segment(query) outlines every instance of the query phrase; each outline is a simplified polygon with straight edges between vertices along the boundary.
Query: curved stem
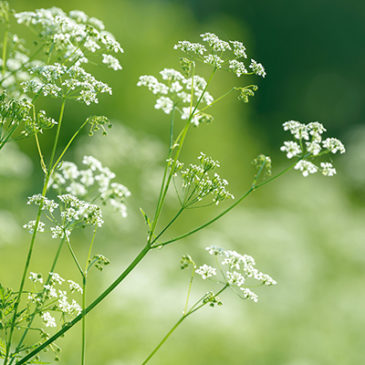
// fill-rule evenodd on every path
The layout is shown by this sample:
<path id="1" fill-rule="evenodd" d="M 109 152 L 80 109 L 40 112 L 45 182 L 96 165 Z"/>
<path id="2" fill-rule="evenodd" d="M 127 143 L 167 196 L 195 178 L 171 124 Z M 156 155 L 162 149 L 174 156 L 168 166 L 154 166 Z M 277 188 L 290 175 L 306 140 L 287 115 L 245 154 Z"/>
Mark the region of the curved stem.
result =
<path id="1" fill-rule="evenodd" d="M 170 221 L 161 231 L 153 240 L 151 243 L 151 247 L 154 248 L 154 247 L 158 247 L 158 244 L 157 246 L 153 246 L 153 245 L 158 239 L 158 238 L 162 236 L 165 231 L 169 228 L 180 215 L 183 211 L 184 211 L 185 207 L 181 207 L 174 217 L 170 220 Z"/>
<path id="2" fill-rule="evenodd" d="M 30 327 L 32 324 L 37 313 L 38 309 L 37 306 L 35 310 L 32 314 L 28 322 L 28 326 L 25 330 L 21 337 L 19 342 L 15 350 L 16 354 L 19 350 L 26 337 L 28 332 L 31 328 Z M 61 252 L 65 240 L 64 236 L 61 240 L 57 250 L 52 264 L 49 273 L 54 271 Z M 48 277 L 44 285 L 48 285 L 50 280 L 51 276 L 52 275 L 48 274 Z M 42 299 L 45 291 L 44 287 L 43 286 L 43 289 L 41 293 L 41 294 Z M 14 357 L 10 362 L 10 365 L 12 364 L 15 359 Z"/>
<path id="3" fill-rule="evenodd" d="M 33 229 L 34 229 L 29 247 L 24 268 L 17 298 L 14 305 L 13 314 L 9 336 L 8 342 L 7 343 L 5 356 L 4 365 L 7 365 L 10 352 L 11 344 L 17 315 L 22 293 L 24 288 L 26 278 L 30 264 L 38 228 L 42 211 L 43 205 L 43 200 L 41 200 L 38 210 L 35 224 Z M 64 112 L 65 102 L 66 101 L 62 101 L 61 107 L 57 130 L 56 135 L 53 146 L 52 151 L 50 162 L 50 166 L 52 166 L 53 161 L 57 146 Z M 46 174 L 44 185 L 42 191 L 42 197 L 46 196 L 49 181 L 53 170 Z"/>
<path id="4" fill-rule="evenodd" d="M 274 180 L 293 168 L 297 164 L 297 160 L 296 162 L 276 175 L 263 182 L 259 184 L 252 184 L 250 188 L 234 203 L 222 212 L 212 219 L 205 223 L 199 226 L 191 231 L 181 235 L 175 238 L 159 244 L 158 246 L 164 246 L 172 243 L 187 237 L 201 230 L 210 225 L 225 215 L 239 204 L 249 195 L 254 191 Z M 259 175 L 257 174 L 254 181 L 258 179 Z"/>
<path id="5" fill-rule="evenodd" d="M 149 355 L 143 362 L 142 365 L 145 365 L 155 354 L 171 335 L 185 319 L 195 312 L 203 307 L 208 304 L 208 301 L 203 301 L 206 297 L 206 295 L 205 295 L 199 299 L 190 309 L 186 314 L 184 313 L 179 319 L 172 327 L 159 343 L 153 350 Z M 218 291 L 214 296 L 217 296 L 223 292 L 228 286 L 226 283 L 223 288 Z M 197 306 L 200 302 L 201 304 Z"/>
<path id="6" fill-rule="evenodd" d="M 16 365 L 21 365 L 26 363 L 32 358 L 45 348 L 52 343 L 75 325 L 110 294 L 128 275 L 138 264 L 150 250 L 151 248 L 148 243 L 140 252 L 132 262 L 106 290 L 101 294 L 76 317 L 71 321 L 65 324 L 61 329 L 42 344 L 36 348 L 16 363 Z"/>
<path id="7" fill-rule="evenodd" d="M 182 322 L 186 319 L 187 315 L 183 315 L 168 332 L 150 354 L 143 362 L 142 365 L 145 365 L 154 355 L 166 341 L 170 336 L 178 327 Z"/>
<path id="8" fill-rule="evenodd" d="M 195 112 L 200 104 L 201 101 L 211 82 L 216 71 L 216 69 L 214 69 L 210 76 L 204 89 L 197 101 L 196 105 L 192 109 L 192 100 L 191 103 L 191 108 L 192 110 L 186 124 L 184 128 L 175 141 L 174 145 L 178 143 L 177 151 L 176 151 L 172 165 L 168 176 L 167 181 L 163 189 L 162 195 L 160 195 L 155 214 L 152 224 L 149 240 L 150 243 L 153 238 L 153 234 L 166 196 L 171 180 L 173 176 L 175 167 L 183 145 L 185 139 Z M 167 163 L 166 165 L 166 172 L 167 170 Z M 193 91 L 193 85 L 192 86 L 192 93 Z M 191 82 L 193 83 L 193 77 Z"/>

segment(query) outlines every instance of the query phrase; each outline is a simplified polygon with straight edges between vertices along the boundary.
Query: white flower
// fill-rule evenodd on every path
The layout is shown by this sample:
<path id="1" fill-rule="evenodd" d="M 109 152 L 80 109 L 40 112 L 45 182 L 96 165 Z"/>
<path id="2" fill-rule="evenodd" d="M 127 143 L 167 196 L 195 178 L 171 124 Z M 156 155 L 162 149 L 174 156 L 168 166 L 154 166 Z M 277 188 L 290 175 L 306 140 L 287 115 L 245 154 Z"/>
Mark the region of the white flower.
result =
<path id="1" fill-rule="evenodd" d="M 256 294 L 249 289 L 247 288 L 240 288 L 241 291 L 245 299 L 249 299 L 255 302 L 258 302 L 258 298 L 257 294 Z"/>
<path id="2" fill-rule="evenodd" d="M 261 63 L 257 63 L 254 59 L 251 59 L 251 63 L 249 67 L 250 67 L 255 74 L 259 76 L 264 77 L 266 76 L 266 73 L 262 64 Z"/>
<path id="3" fill-rule="evenodd" d="M 231 271 L 227 271 L 226 274 L 227 280 L 230 285 L 235 285 L 239 287 L 240 287 L 244 284 L 245 280 L 244 276 L 240 273 L 236 271 L 230 272 Z"/>
<path id="4" fill-rule="evenodd" d="M 53 283 L 57 283 L 61 285 L 65 280 L 58 274 L 53 272 L 50 272 L 51 280 Z"/>
<path id="5" fill-rule="evenodd" d="M 162 96 L 156 100 L 155 109 L 162 109 L 166 114 L 170 114 L 173 108 L 173 102 L 170 98 Z"/>
<path id="6" fill-rule="evenodd" d="M 302 152 L 301 148 L 300 148 L 299 144 L 293 141 L 285 141 L 283 146 L 279 149 L 282 151 L 287 153 L 287 158 L 291 159 L 291 158 L 301 154 Z"/>
<path id="7" fill-rule="evenodd" d="M 160 71 L 160 75 L 161 74 L 163 80 L 174 81 L 181 81 L 185 80 L 184 76 L 178 71 L 177 71 L 174 69 L 169 69 L 165 68 L 164 70 Z"/>
<path id="8" fill-rule="evenodd" d="M 306 125 L 296 121 L 289 121 L 284 123 L 283 124 L 283 129 L 285 130 L 289 130 L 292 135 L 294 135 L 295 138 L 299 140 L 302 139 L 309 140 L 309 136 L 308 129 Z"/>
<path id="9" fill-rule="evenodd" d="M 35 283 L 39 283 L 41 284 L 43 283 L 43 279 L 41 274 L 32 272 L 30 272 L 30 274 L 29 279 Z"/>
<path id="10" fill-rule="evenodd" d="M 210 54 L 204 57 L 204 63 L 210 64 L 214 66 L 218 69 L 220 69 L 222 66 L 224 62 L 224 61 L 222 58 L 217 55 Z"/>
<path id="11" fill-rule="evenodd" d="M 214 51 L 218 52 L 222 52 L 226 51 L 231 50 L 231 48 L 228 42 L 224 41 L 219 39 L 218 36 L 212 33 L 203 33 L 205 34 L 201 34 L 201 38 L 208 43 L 210 47 L 212 47 Z"/>
<path id="12" fill-rule="evenodd" d="M 55 298 L 59 297 L 58 296 L 57 292 L 54 286 L 50 285 L 44 285 L 44 290 L 45 288 L 46 294 L 50 297 Z"/>
<path id="13" fill-rule="evenodd" d="M 192 43 L 188 41 L 178 41 L 178 42 L 174 47 L 175 50 L 179 50 L 178 49 L 184 52 L 196 54 L 194 55 L 202 55 L 206 52 L 206 48 L 201 44 L 197 43 Z"/>
<path id="14" fill-rule="evenodd" d="M 208 246 L 210 247 L 206 247 L 206 249 L 210 255 L 222 255 L 224 254 L 224 250 L 221 248 L 214 246 Z"/>
<path id="15" fill-rule="evenodd" d="M 103 54 L 103 60 L 102 62 L 106 64 L 108 67 L 116 71 L 119 70 L 123 69 L 122 68 L 118 60 L 119 59 L 117 59 L 111 55 L 107 54 Z"/>
<path id="16" fill-rule="evenodd" d="M 57 238 L 61 238 L 62 239 L 65 235 L 66 233 L 66 239 L 69 240 L 69 237 L 71 233 L 71 231 L 67 229 L 64 228 L 66 227 L 56 226 L 54 227 L 50 227 L 51 232 L 52 236 L 52 238 L 57 239 Z"/>
<path id="17" fill-rule="evenodd" d="M 312 163 L 308 161 L 304 160 L 300 160 L 295 166 L 294 169 L 299 170 L 300 170 L 305 177 L 309 175 L 309 174 L 313 174 L 317 172 L 318 171 L 318 167 Z"/>
<path id="18" fill-rule="evenodd" d="M 332 153 L 335 154 L 338 150 L 342 155 L 346 151 L 344 146 L 342 142 L 339 140 L 335 138 L 327 138 L 327 139 L 323 141 L 323 147 L 327 149 Z"/>
<path id="19" fill-rule="evenodd" d="M 76 179 L 79 175 L 79 172 L 77 167 L 75 163 L 64 161 L 66 162 L 63 162 L 60 168 L 60 170 L 66 180 L 72 179 Z"/>
<path id="20" fill-rule="evenodd" d="M 233 47 L 233 51 L 234 55 L 238 58 L 247 58 L 246 52 L 246 49 L 242 42 L 236 41 L 230 41 Z"/>
<path id="21" fill-rule="evenodd" d="M 306 142 L 307 151 L 311 153 L 311 154 L 315 156 L 319 154 L 321 151 L 321 146 L 318 142 L 314 141 L 310 142 Z"/>
<path id="22" fill-rule="evenodd" d="M 235 60 L 230 60 L 229 63 L 229 68 L 235 73 L 237 77 L 239 77 L 243 74 L 247 74 L 247 70 L 243 62 L 242 62 Z"/>
<path id="23" fill-rule="evenodd" d="M 23 225 L 23 228 L 29 231 L 29 233 L 33 233 L 34 232 L 34 228 L 36 224 L 36 222 L 35 220 L 31 220 L 26 224 Z M 45 224 L 43 222 L 39 221 L 37 229 L 37 232 L 44 232 L 44 230 Z"/>
<path id="24" fill-rule="evenodd" d="M 202 279 L 206 280 L 206 279 L 216 275 L 216 269 L 208 265 L 204 264 L 205 265 L 201 266 L 196 270 L 194 271 L 198 274 L 201 275 Z"/>
<path id="25" fill-rule="evenodd" d="M 55 318 L 51 316 L 49 312 L 45 312 L 42 316 L 43 321 L 45 322 L 45 326 L 48 327 L 56 327 L 56 322 Z"/>
<path id="26" fill-rule="evenodd" d="M 83 292 L 83 290 L 80 285 L 75 282 L 71 280 L 67 280 L 67 281 L 69 284 L 69 285 L 71 292 L 78 292 L 82 294 Z"/>
<path id="27" fill-rule="evenodd" d="M 336 170 L 331 163 L 327 162 L 322 162 L 320 165 L 322 169 L 322 174 L 325 176 L 334 176 L 336 174 Z"/>
<path id="28" fill-rule="evenodd" d="M 47 210 L 51 213 L 53 213 L 54 210 L 58 208 L 58 204 L 56 203 L 52 200 L 50 200 L 40 194 L 37 194 L 27 198 L 29 199 L 28 200 L 27 203 L 29 205 L 34 204 L 40 206 L 41 204 L 43 201 L 42 210 Z"/>

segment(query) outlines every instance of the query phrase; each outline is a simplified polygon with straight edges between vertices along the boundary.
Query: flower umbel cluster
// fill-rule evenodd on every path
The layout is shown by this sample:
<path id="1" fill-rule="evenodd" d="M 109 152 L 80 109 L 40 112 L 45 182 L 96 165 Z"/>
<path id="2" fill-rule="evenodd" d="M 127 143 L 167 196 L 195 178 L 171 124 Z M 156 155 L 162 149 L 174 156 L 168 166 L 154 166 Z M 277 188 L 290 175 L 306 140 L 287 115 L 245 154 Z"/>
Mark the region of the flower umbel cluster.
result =
<path id="1" fill-rule="evenodd" d="M 179 172 L 183 180 L 182 189 L 183 187 L 183 197 L 178 196 L 183 207 L 189 207 L 209 197 L 211 198 L 213 203 L 217 205 L 221 202 L 227 199 L 234 199 L 234 197 L 226 188 L 228 181 L 219 177 L 221 176 L 213 171 L 221 166 L 218 162 L 201 152 L 198 157 L 199 164 L 190 164 L 184 169 L 184 165 L 178 161 L 174 165 L 172 159 L 168 160 L 170 167 L 174 169 L 172 172 L 175 176 Z"/>
<path id="2" fill-rule="evenodd" d="M 175 109 L 180 113 L 183 120 L 190 120 L 193 125 L 197 126 L 202 123 L 212 121 L 213 117 L 192 107 L 194 105 L 201 104 L 210 105 L 214 100 L 211 94 L 206 91 L 207 83 L 203 77 L 196 75 L 186 78 L 183 74 L 176 70 L 172 69 L 165 69 L 160 72 L 163 81 L 162 82 L 153 76 L 149 76 L 145 75 L 140 77 L 137 86 L 145 86 L 154 94 L 158 97 L 155 105 L 155 109 L 161 109 L 164 113 L 169 114 Z"/>
<path id="3" fill-rule="evenodd" d="M 209 254 L 216 257 L 217 267 L 213 267 L 205 264 L 196 269 L 195 272 L 201 276 L 203 280 L 210 279 L 228 286 L 236 291 L 241 298 L 248 299 L 258 302 L 258 296 L 250 288 L 249 281 L 257 281 L 266 286 L 277 285 L 276 281 L 268 275 L 263 273 L 256 268 L 255 260 L 250 255 L 242 255 L 232 250 L 227 250 L 213 246 L 211 246 L 206 248 Z"/>
<path id="4" fill-rule="evenodd" d="M 313 122 L 305 124 L 295 121 L 288 121 L 283 124 L 284 130 L 290 132 L 294 140 L 284 142 L 281 151 L 285 152 L 289 159 L 295 157 L 300 159 L 294 168 L 302 172 L 303 176 L 307 176 L 316 172 L 321 171 L 324 176 L 332 176 L 337 173 L 331 162 L 320 162 L 319 166 L 310 161 L 327 154 L 345 153 L 345 148 L 342 142 L 335 138 L 329 138 L 323 139 L 322 134 L 327 131 L 322 124 L 318 122 Z"/>
<path id="5" fill-rule="evenodd" d="M 72 162 L 63 162 L 54 175 L 52 183 L 52 187 L 61 193 L 65 192 L 76 196 L 86 198 L 93 201 L 100 201 L 103 205 L 108 204 L 115 208 L 123 217 L 127 217 L 127 211 L 125 203 L 126 199 L 131 195 L 130 191 L 123 185 L 114 181 L 116 176 L 109 168 L 105 167 L 95 158 L 91 156 L 84 156 L 82 163 L 86 166 L 86 169 L 78 169 L 77 165 Z"/>
<path id="6" fill-rule="evenodd" d="M 57 323 L 55 315 L 60 312 L 60 317 L 61 323 L 65 323 L 66 317 L 64 316 L 74 316 L 81 313 L 81 307 L 74 298 L 69 299 L 67 294 L 82 293 L 82 289 L 80 285 L 71 280 L 64 280 L 59 274 L 52 272 L 49 273 L 47 280 L 43 279 L 42 274 L 31 272 L 29 278 L 33 283 L 33 290 L 28 295 L 28 301 L 37 307 L 37 313 L 42 319 L 45 327 L 56 327 Z"/>
<path id="7" fill-rule="evenodd" d="M 189 59 L 201 61 L 201 62 L 212 65 L 216 69 L 224 69 L 233 73 L 238 77 L 245 75 L 250 75 L 255 74 L 262 77 L 266 77 L 266 73 L 262 64 L 258 63 L 252 58 L 248 66 L 242 60 L 247 59 L 246 48 L 241 41 L 230 41 L 229 42 L 222 40 L 216 35 L 212 33 L 205 33 L 200 35 L 204 44 L 200 43 L 194 43 L 187 41 L 179 41 L 174 47 L 174 49 L 179 50 L 185 53 Z"/>
<path id="8" fill-rule="evenodd" d="M 26 25 L 36 32 L 46 45 L 52 46 L 52 50 L 58 58 L 62 57 L 63 62 L 67 61 L 71 63 L 79 65 L 88 62 L 91 55 L 95 54 L 101 56 L 102 62 L 106 64 L 111 68 L 116 70 L 121 68 L 118 61 L 112 54 L 118 55 L 124 51 L 115 39 L 112 34 L 106 31 L 103 22 L 96 18 L 87 16 L 84 12 L 77 10 L 71 11 L 67 13 L 57 7 L 53 7 L 49 9 L 38 9 L 34 11 L 23 12 L 15 14 L 18 23 Z"/>

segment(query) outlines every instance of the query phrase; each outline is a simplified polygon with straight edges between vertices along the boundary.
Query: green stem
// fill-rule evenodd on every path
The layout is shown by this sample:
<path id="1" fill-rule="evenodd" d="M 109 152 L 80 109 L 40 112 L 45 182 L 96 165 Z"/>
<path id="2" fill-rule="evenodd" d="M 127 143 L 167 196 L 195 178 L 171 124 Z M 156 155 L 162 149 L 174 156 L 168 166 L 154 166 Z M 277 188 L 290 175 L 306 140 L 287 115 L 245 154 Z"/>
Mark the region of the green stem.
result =
<path id="1" fill-rule="evenodd" d="M 85 315 L 82 319 L 82 334 L 81 353 L 81 365 L 85 365 L 86 356 L 86 319 Z M 84 311 L 86 307 L 86 281 L 87 279 L 85 275 L 84 275 L 82 279 L 82 287 L 83 291 L 82 296 L 82 310 Z"/>
<path id="2" fill-rule="evenodd" d="M 10 352 L 11 344 L 17 315 L 22 293 L 24 288 L 26 278 L 30 264 L 34 246 L 43 206 L 43 199 L 40 204 L 38 209 L 36 221 L 33 229 L 34 229 L 29 247 L 27 256 L 24 268 L 17 298 L 14 305 L 13 314 L 8 342 L 6 347 L 6 351 L 5 356 L 4 365 L 7 365 Z M 63 101 L 61 107 L 56 136 L 54 142 L 50 162 L 50 166 L 52 166 L 53 161 L 58 142 L 63 116 L 65 104 L 65 101 Z M 53 170 L 50 169 L 49 173 L 46 176 L 44 184 L 42 191 L 42 197 L 44 198 L 46 195 L 51 174 Z"/>
<path id="3" fill-rule="evenodd" d="M 51 167 L 50 175 L 52 175 L 52 174 L 68 149 L 72 143 L 73 141 L 81 131 L 86 125 L 88 123 L 87 119 L 79 128 L 74 134 L 69 141 L 60 155 L 57 159 L 52 168 Z"/>
<path id="4" fill-rule="evenodd" d="M 91 242 L 89 248 L 88 255 L 86 261 L 84 272 L 82 278 L 82 287 L 83 291 L 82 296 L 82 310 L 85 311 L 86 307 L 86 289 L 88 270 L 89 263 L 96 234 L 97 227 L 95 226 Z M 81 347 L 81 365 L 85 365 L 86 359 L 86 319 L 85 315 L 82 319 L 82 337 L 81 342 L 82 340 Z"/>
<path id="5" fill-rule="evenodd" d="M 169 228 L 180 215 L 183 211 L 184 211 L 185 207 L 181 207 L 174 217 L 173 217 L 170 221 L 161 231 L 152 241 L 151 243 L 151 247 L 154 248 L 153 244 L 158 240 L 158 238 L 162 236 L 165 231 Z M 157 246 L 154 247 L 158 247 L 158 244 Z"/>
<path id="6" fill-rule="evenodd" d="M 270 182 L 276 179 L 285 173 L 290 170 L 296 165 L 298 161 L 297 161 L 276 175 L 261 183 L 256 185 L 252 184 L 250 188 L 235 202 L 222 212 L 212 219 L 189 232 L 186 233 L 175 238 L 159 244 L 158 246 L 164 246 L 172 243 L 187 237 L 201 230 L 210 225 L 225 215 L 239 204 L 249 195 L 254 191 L 265 185 Z M 257 180 L 259 176 L 257 174 L 255 178 Z"/>
<path id="7" fill-rule="evenodd" d="M 58 143 L 60 133 L 63 117 L 65 105 L 65 100 L 63 100 L 61 106 L 61 108 L 58 122 L 57 129 L 56 133 L 55 140 L 52 150 L 49 165 L 49 170 L 52 171 L 53 171 L 52 167 L 53 165 L 53 161 L 55 156 L 56 150 Z M 51 171 L 50 174 L 48 175 L 51 175 Z"/>
<path id="8" fill-rule="evenodd" d="M 216 69 L 214 69 L 209 78 L 205 87 L 196 104 L 191 112 L 186 124 L 184 128 L 177 138 L 174 144 L 178 143 L 178 147 L 170 171 L 167 181 L 163 190 L 162 197 L 160 193 L 160 195 L 155 214 L 152 224 L 149 240 L 150 243 L 153 238 L 153 235 L 159 216 L 161 212 L 164 201 L 174 172 L 175 167 L 183 145 L 184 141 L 188 131 L 191 124 L 191 120 L 201 101 L 211 82 L 216 71 Z M 167 164 L 166 166 L 166 172 L 167 170 Z M 192 110 L 192 103 L 191 108 Z M 193 84 L 192 87 L 193 90 Z"/>
<path id="9" fill-rule="evenodd" d="M 143 361 L 142 365 L 145 365 L 154 355 L 166 341 L 170 336 L 178 327 L 185 319 L 187 316 L 188 315 L 183 315 L 175 324 L 154 349 L 147 358 Z"/>
<path id="10" fill-rule="evenodd" d="M 0 142 L 0 151 L 3 148 L 17 128 L 19 126 L 16 124 L 14 124 L 8 133 Z"/>
<path id="11" fill-rule="evenodd" d="M 187 291 L 187 296 L 184 309 L 183 314 L 186 315 L 188 310 L 188 305 L 190 297 L 192 286 L 193 281 L 195 273 L 196 266 L 194 264 L 191 276 L 189 281 L 188 292 Z"/>
<path id="12" fill-rule="evenodd" d="M 62 329 L 57 332 L 46 341 L 16 363 L 16 365 L 21 365 L 26 363 L 32 358 L 45 348 L 52 343 L 70 329 L 92 310 L 110 294 L 128 275 L 138 264 L 150 250 L 151 248 L 148 243 L 140 252 L 132 262 L 106 290 L 101 294 L 90 304 L 76 317 L 71 321 L 65 324 Z"/>
<path id="13" fill-rule="evenodd" d="M 186 314 L 184 313 L 168 332 L 154 349 L 144 361 L 142 365 L 148 364 L 147 363 L 155 354 L 171 335 L 179 326 L 185 319 L 198 310 L 205 306 L 209 302 L 204 302 L 204 298 L 207 296 L 205 294 L 204 296 L 200 298 L 196 304 L 194 304 Z M 227 283 L 223 288 L 218 291 L 214 296 L 217 296 L 223 292 L 228 286 Z M 198 306 L 195 306 L 199 303 L 202 303 Z"/>
<path id="14" fill-rule="evenodd" d="M 31 328 L 30 327 L 32 324 L 38 310 L 37 306 L 34 312 L 31 316 L 28 322 L 28 326 L 25 330 L 16 348 L 14 353 L 17 353 L 19 350 L 26 337 L 28 332 Z M 59 245 L 54 259 L 50 269 L 49 272 L 54 272 L 54 270 L 58 261 L 61 251 L 65 240 L 64 236 L 61 240 Z M 51 276 L 52 275 L 48 274 L 48 277 L 44 285 L 48 285 L 50 280 Z M 41 294 L 42 299 L 45 291 L 44 287 L 43 286 L 43 289 L 41 293 Z M 10 364 L 8 365 L 11 365 L 15 359 L 14 357 L 10 362 Z"/>
<path id="15" fill-rule="evenodd" d="M 2 59 L 2 76 L 4 77 L 6 69 L 6 59 L 7 53 L 8 35 L 9 34 L 8 29 L 9 25 L 7 21 L 7 26 L 6 30 L 4 34 L 3 42 Z"/>
<path id="16" fill-rule="evenodd" d="M 234 87 L 232 88 L 228 91 L 219 97 L 217 98 L 211 103 L 205 107 L 200 110 L 199 112 L 203 112 L 208 109 L 221 100 L 227 96 L 233 91 L 236 89 Z"/>

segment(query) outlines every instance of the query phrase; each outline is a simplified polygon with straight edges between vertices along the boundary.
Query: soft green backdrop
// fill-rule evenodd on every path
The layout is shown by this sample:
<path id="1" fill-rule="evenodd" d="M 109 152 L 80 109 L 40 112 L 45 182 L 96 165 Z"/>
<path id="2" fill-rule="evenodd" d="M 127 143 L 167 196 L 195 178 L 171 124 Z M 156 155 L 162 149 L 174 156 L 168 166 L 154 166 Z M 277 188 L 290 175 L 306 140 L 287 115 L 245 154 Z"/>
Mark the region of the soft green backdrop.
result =
<path id="1" fill-rule="evenodd" d="M 250 104 L 241 104 L 233 97 L 214 108 L 214 124 L 192 130 L 182 158 L 188 162 L 202 150 L 222 162 L 222 175 L 228 179 L 235 196 L 247 188 L 253 173 L 250 161 L 260 152 L 272 155 L 274 169 L 280 169 L 287 162 L 278 150 L 285 135 L 280 126 L 285 120 L 322 121 L 330 133 L 345 141 L 348 153 L 335 161 L 339 176 L 332 178 L 317 176 L 306 178 L 293 172 L 252 196 L 238 209 L 208 230 L 185 241 L 150 254 L 120 288 L 88 317 L 88 365 L 138 365 L 182 312 L 189 274 L 179 271 L 179 260 L 182 254 L 189 253 L 205 262 L 204 246 L 213 244 L 247 253 L 255 257 L 261 269 L 271 274 L 279 283 L 278 287 L 259 291 L 259 304 L 243 302 L 230 293 L 225 293 L 223 308 L 203 310 L 192 317 L 174 334 L 150 363 L 162 365 L 178 364 L 283 365 L 334 365 L 361 364 L 365 362 L 364 334 L 365 270 L 365 184 L 364 65 L 365 57 L 363 19 L 365 4 L 358 1 L 266 1 L 219 0 L 161 1 L 11 0 L 17 11 L 60 5 L 64 10 L 80 9 L 103 20 L 125 49 L 121 62 L 124 69 L 121 73 L 104 72 L 99 75 L 113 87 L 113 96 L 101 98 L 100 104 L 89 108 L 76 104 L 67 106 L 62 140 L 66 141 L 87 115 L 104 113 L 115 121 L 109 137 L 83 138 L 66 158 L 79 162 L 83 154 L 93 154 L 117 173 L 119 181 L 127 185 L 134 195 L 128 202 L 129 217 L 123 221 L 112 215 L 98 237 L 97 250 L 113 260 L 103 274 L 93 273 L 94 284 L 90 290 L 90 299 L 100 292 L 134 256 L 145 240 L 143 220 L 138 211 L 139 207 L 152 211 L 168 137 L 168 120 L 161 112 L 153 109 L 154 98 L 145 90 L 135 87 L 140 74 L 157 74 L 163 67 L 178 67 L 178 57 L 171 48 L 178 39 L 198 40 L 199 33 L 211 31 L 226 39 L 241 39 L 247 46 L 249 55 L 266 65 L 268 76 L 259 82 L 260 89 Z M 19 156 L 14 147 L 0 158 L 0 281 L 16 288 L 30 237 L 18 227 L 33 217 L 34 211 L 25 205 L 26 197 L 40 190 L 42 179 L 33 141 L 29 140 L 18 145 L 29 157 Z M 58 341 L 64 350 L 60 363 L 71 365 L 79 363 L 79 327 L 75 327 L 70 336 Z M 54 242 L 47 235 L 39 243 L 32 267 L 33 271 L 47 271 L 47 259 L 55 250 Z M 185 232 L 188 227 L 213 215 L 215 211 L 208 209 L 183 216 L 175 232 Z M 222 73 L 213 86 L 212 93 L 217 96 L 238 80 L 229 74 Z M 59 273 L 77 279 L 77 273 L 65 251 Z M 84 250 L 86 233 L 75 244 L 78 250 Z M 175 211 L 173 201 L 165 213 L 165 220 Z M 43 135 L 42 144 L 48 145 L 52 132 Z M 51 102 L 48 106 L 56 116 L 59 106 Z M 205 289 L 204 285 L 197 285 L 196 296 Z"/>

